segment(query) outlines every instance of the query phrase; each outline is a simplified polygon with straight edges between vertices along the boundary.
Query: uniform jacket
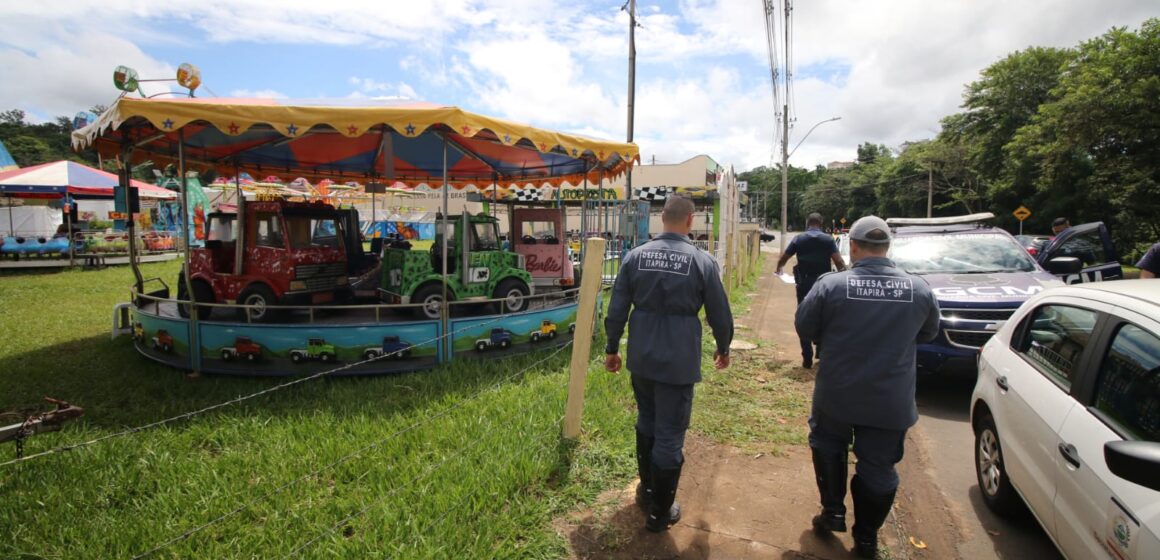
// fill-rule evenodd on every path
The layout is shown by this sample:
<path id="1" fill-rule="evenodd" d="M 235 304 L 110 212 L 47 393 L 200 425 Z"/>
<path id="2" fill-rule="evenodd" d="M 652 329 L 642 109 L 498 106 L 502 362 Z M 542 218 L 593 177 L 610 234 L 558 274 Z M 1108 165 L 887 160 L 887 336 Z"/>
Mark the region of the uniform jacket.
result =
<path id="1" fill-rule="evenodd" d="M 700 381 L 702 328 L 697 312 L 703 307 L 719 353 L 726 355 L 733 335 L 733 321 L 727 295 L 721 281 L 718 264 L 710 255 L 694 246 L 687 237 L 674 233 L 663 233 L 654 239 L 628 252 L 625 257 L 614 285 L 605 324 L 607 336 L 606 353 L 616 353 L 627 322 L 629 331 L 626 365 L 633 375 L 668 384 L 690 384 Z"/>
<path id="2" fill-rule="evenodd" d="M 813 399 L 815 409 L 835 419 L 853 424 L 889 429 L 906 429 L 917 421 L 915 398 L 916 366 L 916 344 L 931 341 L 938 334 L 940 317 L 937 300 L 925 280 L 894 267 L 893 262 L 885 257 L 859 259 L 850 270 L 822 275 L 797 309 L 795 323 L 799 336 L 814 341 L 825 351 L 816 378 Z"/>

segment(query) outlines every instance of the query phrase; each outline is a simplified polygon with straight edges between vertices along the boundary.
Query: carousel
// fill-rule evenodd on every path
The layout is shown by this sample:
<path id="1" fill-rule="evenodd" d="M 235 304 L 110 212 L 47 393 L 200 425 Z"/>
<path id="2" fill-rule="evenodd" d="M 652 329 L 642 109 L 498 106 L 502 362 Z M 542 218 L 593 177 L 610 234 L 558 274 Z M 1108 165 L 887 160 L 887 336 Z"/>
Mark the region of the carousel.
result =
<path id="1" fill-rule="evenodd" d="M 599 185 L 629 171 L 639 155 L 635 145 L 546 130 L 441 105 L 413 101 L 142 98 L 123 96 L 95 121 L 73 133 L 74 149 L 94 148 L 104 157 L 116 158 L 123 170 L 145 160 L 176 167 L 181 202 L 186 203 L 185 177 L 211 171 L 225 177 L 299 177 L 316 185 L 322 180 L 363 185 L 371 195 L 384 189 L 435 189 L 442 195 L 442 208 L 434 219 L 434 242 L 416 247 L 400 236 L 381 237 L 365 251 L 357 209 L 320 197 L 303 197 L 288 186 L 248 198 L 239 179 L 231 204 L 206 215 L 202 246 L 187 244 L 182 253 L 184 265 L 178 277 L 145 279 L 131 256 L 133 283 L 130 302 L 118 305 L 116 330 L 131 334 L 136 348 L 143 356 L 183 370 L 236 375 L 305 375 L 340 368 L 334 375 L 378 374 L 421 369 L 461 357 L 497 357 L 570 341 L 578 309 L 575 289 L 537 290 L 522 256 L 501 246 L 497 220 L 485 212 L 450 215 L 448 199 L 467 189 L 494 192 L 563 185 Z M 130 179 L 126 170 L 117 191 L 131 213 L 135 211 L 124 187 Z"/>

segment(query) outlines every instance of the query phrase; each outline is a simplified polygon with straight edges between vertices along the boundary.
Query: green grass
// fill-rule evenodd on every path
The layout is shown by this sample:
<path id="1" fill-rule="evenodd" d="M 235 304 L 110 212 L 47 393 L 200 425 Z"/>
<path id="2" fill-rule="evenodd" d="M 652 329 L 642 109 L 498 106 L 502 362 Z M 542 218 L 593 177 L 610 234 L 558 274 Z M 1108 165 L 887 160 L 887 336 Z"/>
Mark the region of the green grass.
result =
<path id="1" fill-rule="evenodd" d="M 208 523 L 208 527 L 157 551 L 159 558 L 333 557 L 452 558 L 557 558 L 567 556 L 567 544 L 550 523 L 567 512 L 591 505 L 602 490 L 625 484 L 636 472 L 631 456 L 634 413 L 628 375 L 605 374 L 595 355 L 589 369 L 582 436 L 577 443 L 560 439 L 570 348 L 555 355 L 549 350 L 498 360 L 466 360 L 429 371 L 390 376 L 314 380 L 193 418 L 0 469 L 0 558 L 131 558 Z M 26 442 L 26 454 L 94 439 L 258 391 L 286 380 L 209 376 L 193 379 L 137 355 L 127 336 L 110 341 L 111 306 L 127 299 L 131 273 L 123 266 L 102 271 L 0 274 L 0 412 L 42 410 L 41 397 L 48 395 L 85 407 L 86 416 L 57 433 L 37 435 Z M 698 388 L 693 429 L 746 449 L 770 450 L 782 443 L 798 443 L 805 431 L 778 422 L 802 414 L 801 380 L 767 371 L 758 353 L 736 354 L 733 368 L 717 373 L 706 360 L 706 382 Z M 145 265 L 145 277 L 160 276 L 172 285 L 178 263 Z M 0 463 L 13 457 L 13 445 L 0 443 Z"/>
<path id="2" fill-rule="evenodd" d="M 592 371 L 588 382 L 583 437 L 574 448 L 559 438 L 566 392 L 568 349 L 520 376 L 518 371 L 551 355 L 551 350 L 498 361 L 466 361 L 407 375 L 312 381 L 191 419 L 0 469 L 0 557 L 97 558 L 133 556 L 223 515 L 225 519 L 157 552 L 157 557 L 282 557 L 314 538 L 320 539 L 294 556 L 314 557 L 497 558 L 556 558 L 566 555 L 566 543 L 551 529 L 550 520 L 594 498 L 602 489 L 631 477 L 632 409 L 627 377 Z M 112 304 L 126 299 L 131 274 L 124 268 L 0 276 L 0 387 L 0 411 L 30 411 L 46 394 L 84 406 L 87 415 L 58 432 L 28 439 L 26 454 L 93 439 L 260 390 L 285 380 L 210 376 L 188 381 L 182 373 L 147 361 L 136 353 L 126 337 L 113 341 L 108 336 Z M 176 265 L 148 266 L 146 276 L 176 277 Z M 0 461 L 12 458 L 13 444 L 3 444 Z"/>
<path id="3" fill-rule="evenodd" d="M 808 428 L 806 422 L 809 412 L 813 382 L 813 373 L 775 359 L 772 347 L 755 339 L 750 331 L 738 329 L 734 336 L 760 345 L 757 350 L 731 352 L 732 363 L 728 369 L 720 371 L 714 368 L 711 360 L 714 344 L 710 336 L 705 336 L 702 369 L 705 381 L 697 388 L 691 428 L 707 435 L 716 441 L 737 447 L 748 453 L 780 454 L 784 445 L 803 445 L 807 443 Z M 731 297 L 731 305 L 736 318 L 749 310 L 750 298 L 745 294 L 754 293 L 760 269 L 755 268 Z"/>

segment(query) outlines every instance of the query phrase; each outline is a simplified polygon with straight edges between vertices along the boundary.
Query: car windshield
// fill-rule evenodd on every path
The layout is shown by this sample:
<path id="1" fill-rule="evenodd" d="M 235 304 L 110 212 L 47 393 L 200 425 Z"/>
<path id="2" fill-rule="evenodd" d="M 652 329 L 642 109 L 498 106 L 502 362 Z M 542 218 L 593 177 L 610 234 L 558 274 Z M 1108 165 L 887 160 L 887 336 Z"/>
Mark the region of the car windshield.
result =
<path id="1" fill-rule="evenodd" d="M 314 247 L 341 247 L 341 227 L 336 218 L 325 216 L 293 215 L 287 214 L 286 223 L 291 245 L 295 249 L 304 249 Z"/>
<path id="2" fill-rule="evenodd" d="M 473 224 L 476 237 L 473 250 L 480 251 L 493 251 L 499 248 L 497 228 L 496 224 L 492 222 L 479 222 Z"/>
<path id="3" fill-rule="evenodd" d="M 1035 264 L 1027 252 L 1012 237 L 999 233 L 963 233 L 957 234 L 898 236 L 892 241 L 890 255 L 898 267 L 914 274 L 959 273 L 1032 272 L 1036 270 Z"/>

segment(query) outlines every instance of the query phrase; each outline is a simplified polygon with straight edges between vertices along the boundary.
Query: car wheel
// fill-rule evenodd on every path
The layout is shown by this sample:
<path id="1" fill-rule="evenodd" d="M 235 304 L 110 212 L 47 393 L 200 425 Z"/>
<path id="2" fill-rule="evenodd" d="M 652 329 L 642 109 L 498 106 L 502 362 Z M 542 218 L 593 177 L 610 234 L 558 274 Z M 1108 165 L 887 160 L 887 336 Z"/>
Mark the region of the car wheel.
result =
<path id="1" fill-rule="evenodd" d="M 233 357 L 234 357 L 232 353 L 228 351 L 222 350 L 221 355 L 222 360 L 227 361 L 232 361 Z"/>
<path id="2" fill-rule="evenodd" d="M 493 299 L 497 299 L 502 300 L 499 304 L 503 313 L 515 313 L 527 309 L 528 305 L 527 296 L 530 294 L 530 290 L 524 282 L 516 278 L 509 278 L 500 282 L 493 293 Z"/>
<path id="3" fill-rule="evenodd" d="M 555 339 L 557 335 L 557 332 L 555 331 L 551 331 L 550 333 L 549 331 L 548 338 L 551 339 Z"/>
<path id="4" fill-rule="evenodd" d="M 511 344 L 509 340 L 505 339 L 501 341 L 499 345 L 501 349 L 507 349 L 510 345 Z"/>
<path id="5" fill-rule="evenodd" d="M 253 284 L 242 291 L 238 298 L 238 303 L 252 307 L 240 308 L 242 319 L 246 318 L 254 322 L 267 322 L 273 320 L 276 312 L 270 307 L 277 304 L 276 296 L 269 288 L 262 284 Z"/>
<path id="6" fill-rule="evenodd" d="M 295 352 L 291 354 L 291 359 L 293 363 L 298 364 L 303 362 L 304 358 L 303 354 Z"/>
<path id="7" fill-rule="evenodd" d="M 324 363 L 328 363 L 334 360 L 334 355 L 326 352 L 320 354 L 320 361 Z"/>
<path id="8" fill-rule="evenodd" d="M 364 360 L 373 360 L 379 357 L 379 352 L 372 350 L 368 350 L 363 354 Z"/>
<path id="9" fill-rule="evenodd" d="M 421 319 L 436 320 L 441 318 L 444 303 L 443 296 L 443 289 L 441 285 L 437 283 L 428 283 L 415 291 L 411 298 L 411 303 L 416 304 L 422 304 L 419 307 L 413 308 L 416 318 Z M 448 289 L 448 298 L 451 299 L 451 291 Z"/>
<path id="10" fill-rule="evenodd" d="M 975 462 L 978 485 L 985 503 L 994 512 L 1001 515 L 1009 515 L 1017 509 L 1020 500 L 1008 477 L 1005 469 L 1001 441 L 993 419 L 990 415 L 984 415 L 979 420 L 976 431 L 975 446 Z"/>
<path id="11" fill-rule="evenodd" d="M 476 344 L 475 348 L 477 352 L 481 352 L 485 351 L 487 347 L 486 343 L 480 342 Z"/>
<path id="12" fill-rule="evenodd" d="M 251 362 L 255 362 L 259 359 L 260 355 L 256 353 L 248 353 L 246 356 L 247 361 Z"/>

